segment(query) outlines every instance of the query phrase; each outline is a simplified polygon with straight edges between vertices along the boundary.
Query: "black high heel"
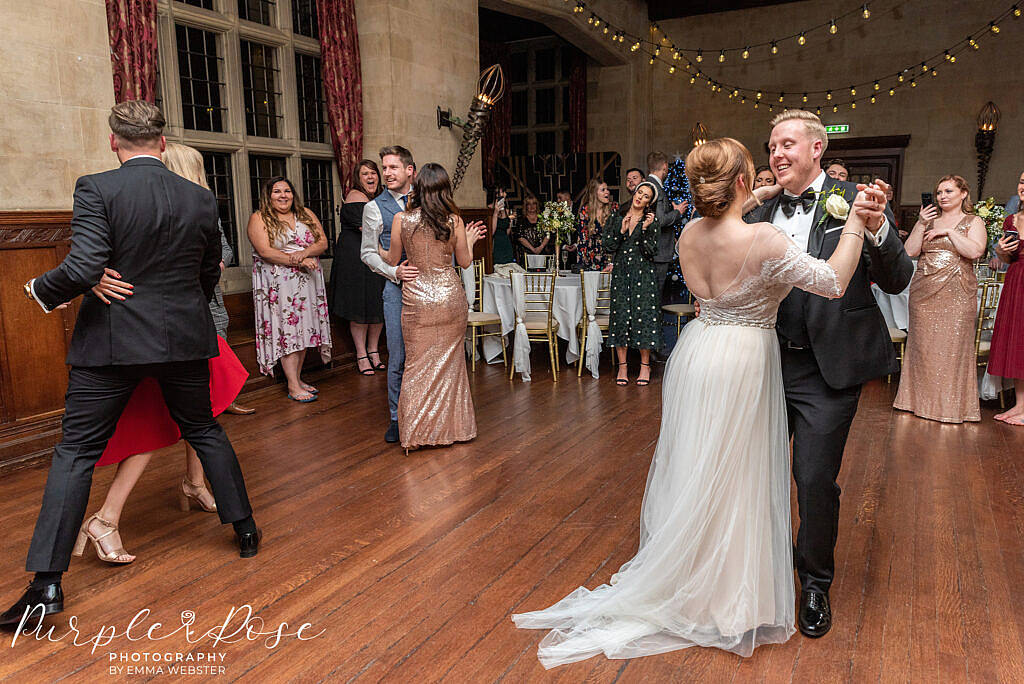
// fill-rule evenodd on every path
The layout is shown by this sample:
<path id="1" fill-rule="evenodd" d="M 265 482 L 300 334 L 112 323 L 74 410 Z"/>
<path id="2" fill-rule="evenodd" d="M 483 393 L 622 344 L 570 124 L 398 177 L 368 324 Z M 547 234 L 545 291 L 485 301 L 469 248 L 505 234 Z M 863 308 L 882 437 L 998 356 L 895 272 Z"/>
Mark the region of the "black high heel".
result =
<path id="1" fill-rule="evenodd" d="M 386 370 L 387 368 L 386 364 L 380 361 L 379 351 L 373 351 L 367 353 L 367 360 L 370 355 L 378 355 L 378 363 L 374 365 L 371 360 L 371 366 L 376 370 Z"/>
<path id="2" fill-rule="evenodd" d="M 647 379 L 640 379 L 639 377 L 636 383 L 639 386 L 647 386 L 650 382 L 649 378 Z M 647 364 L 641 362 L 640 366 L 645 366 L 649 368 L 651 367 L 651 363 L 645 363 Z"/>
<path id="3" fill-rule="evenodd" d="M 362 357 L 356 357 L 357 365 L 357 369 L 359 373 L 365 376 L 370 376 L 375 375 L 373 364 L 369 360 L 369 356 L 367 355 Z M 365 359 L 369 362 L 371 367 L 366 369 L 358 369 L 358 361 Z"/>
<path id="4" fill-rule="evenodd" d="M 627 370 L 627 378 L 619 378 L 617 377 L 615 381 L 617 386 L 625 386 L 629 384 L 628 375 L 628 367 Z M 621 364 L 621 367 L 626 367 L 626 364 Z"/>

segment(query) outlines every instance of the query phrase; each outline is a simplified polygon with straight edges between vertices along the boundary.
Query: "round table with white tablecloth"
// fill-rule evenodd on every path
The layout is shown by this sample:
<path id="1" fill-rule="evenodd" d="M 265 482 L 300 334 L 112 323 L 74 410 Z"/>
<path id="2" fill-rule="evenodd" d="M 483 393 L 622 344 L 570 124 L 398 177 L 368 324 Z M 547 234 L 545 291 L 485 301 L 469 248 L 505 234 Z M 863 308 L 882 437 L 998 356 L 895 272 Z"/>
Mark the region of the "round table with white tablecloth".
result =
<path id="1" fill-rule="evenodd" d="M 582 316 L 582 286 L 579 274 L 570 275 L 559 275 L 556 279 L 552 315 L 559 325 L 557 336 L 567 341 L 566 362 L 571 365 L 579 359 L 579 344 L 577 336 L 577 326 Z M 510 278 L 492 274 L 483 277 L 481 310 L 488 313 L 497 313 L 501 319 L 502 333 L 507 334 L 513 332 L 515 325 L 515 316 Z M 494 337 L 489 337 L 482 340 L 484 357 L 488 363 L 494 362 L 501 354 L 501 345 L 499 340 Z"/>

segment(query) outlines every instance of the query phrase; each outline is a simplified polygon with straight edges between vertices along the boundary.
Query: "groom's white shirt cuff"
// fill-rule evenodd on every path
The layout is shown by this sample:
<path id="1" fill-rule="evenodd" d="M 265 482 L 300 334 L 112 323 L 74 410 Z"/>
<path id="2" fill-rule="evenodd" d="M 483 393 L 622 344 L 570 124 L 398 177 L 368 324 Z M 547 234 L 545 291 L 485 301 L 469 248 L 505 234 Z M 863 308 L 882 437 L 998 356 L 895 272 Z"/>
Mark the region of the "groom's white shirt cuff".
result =
<path id="1" fill-rule="evenodd" d="M 889 228 L 887 218 L 883 215 L 883 222 L 878 231 L 874 234 L 869 230 L 865 230 L 866 237 L 871 240 L 875 247 L 880 247 L 883 243 L 887 236 Z"/>
<path id="2" fill-rule="evenodd" d="M 32 278 L 29 283 L 30 290 L 33 298 L 46 313 L 50 313 L 51 309 L 47 308 L 45 304 L 41 301 L 35 291 L 34 286 L 35 278 Z"/>

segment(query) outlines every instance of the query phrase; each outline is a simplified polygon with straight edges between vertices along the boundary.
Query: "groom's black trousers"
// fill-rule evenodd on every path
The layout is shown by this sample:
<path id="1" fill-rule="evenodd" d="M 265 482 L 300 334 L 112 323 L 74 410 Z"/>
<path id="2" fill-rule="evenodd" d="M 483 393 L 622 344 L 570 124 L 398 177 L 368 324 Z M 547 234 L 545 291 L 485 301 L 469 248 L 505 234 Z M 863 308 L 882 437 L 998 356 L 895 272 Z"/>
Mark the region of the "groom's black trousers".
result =
<path id="1" fill-rule="evenodd" d="M 861 389 L 860 385 L 840 390 L 829 387 L 822 376 L 812 350 L 789 350 L 782 346 L 782 366 L 790 434 L 793 439 L 792 471 L 796 483 L 800 523 L 797 538 L 795 564 L 803 590 L 828 592 L 834 576 L 834 553 L 839 523 L 840 487 L 836 483 L 850 426 L 856 412 Z"/>
<path id="2" fill-rule="evenodd" d="M 154 377 L 158 382 L 169 413 L 179 427 L 183 436 L 196 451 L 209 481 L 221 521 L 225 523 L 243 520 L 252 514 L 241 470 L 230 442 L 211 412 L 208 360 L 178 362 L 128 366 L 72 367 L 69 374 L 61 441 L 55 448 L 38 517 L 25 568 L 31 572 L 67 570 L 71 554 L 88 502 L 93 470 L 115 429 L 120 416 L 139 382 L 146 377 Z"/>

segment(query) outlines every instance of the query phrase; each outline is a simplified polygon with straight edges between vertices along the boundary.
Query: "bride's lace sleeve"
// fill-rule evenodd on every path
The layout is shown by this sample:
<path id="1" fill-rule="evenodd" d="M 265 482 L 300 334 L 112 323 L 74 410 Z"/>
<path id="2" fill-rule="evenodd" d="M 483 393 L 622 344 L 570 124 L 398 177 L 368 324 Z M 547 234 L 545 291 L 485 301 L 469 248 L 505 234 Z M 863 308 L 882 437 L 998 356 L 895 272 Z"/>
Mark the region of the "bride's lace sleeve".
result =
<path id="1" fill-rule="evenodd" d="M 762 276 L 766 281 L 787 284 L 817 295 L 832 299 L 841 296 L 842 292 L 837 272 L 825 261 L 811 256 L 801 249 L 780 231 L 779 236 L 785 240 L 772 239 L 772 253 L 762 263 Z"/>

